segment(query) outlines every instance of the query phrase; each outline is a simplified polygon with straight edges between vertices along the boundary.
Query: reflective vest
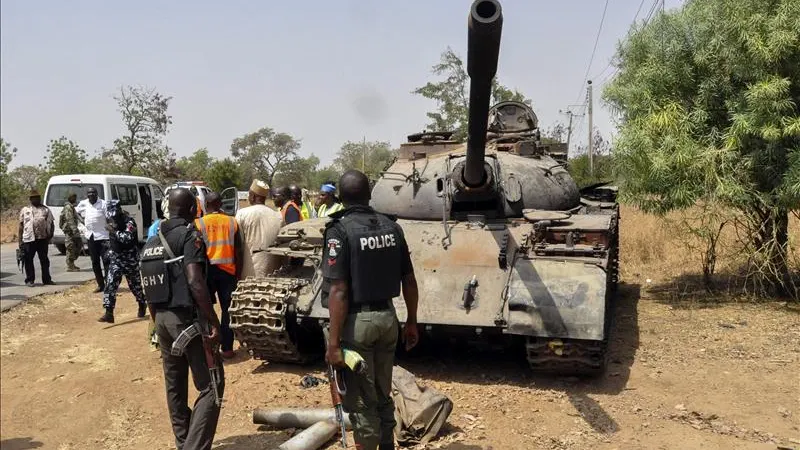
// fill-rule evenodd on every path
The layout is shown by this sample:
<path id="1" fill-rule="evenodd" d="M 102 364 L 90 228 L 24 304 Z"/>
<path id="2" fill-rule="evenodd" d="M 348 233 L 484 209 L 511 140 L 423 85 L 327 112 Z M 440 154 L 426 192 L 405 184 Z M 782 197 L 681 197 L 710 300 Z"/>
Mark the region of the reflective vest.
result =
<path id="1" fill-rule="evenodd" d="M 315 218 L 317 217 L 316 212 L 313 207 L 309 202 L 304 202 L 302 203 L 301 212 L 301 216 L 303 220 L 307 220 L 311 218 Z"/>
<path id="2" fill-rule="evenodd" d="M 202 218 L 195 220 L 195 224 L 202 234 L 206 244 L 209 263 L 232 275 L 236 274 L 235 257 L 235 234 L 238 229 L 238 225 L 233 217 L 228 216 L 222 213 L 205 214 Z"/>
<path id="3" fill-rule="evenodd" d="M 328 207 L 327 204 L 322 204 L 319 208 L 317 215 L 317 217 L 322 218 L 327 217 L 331 214 L 344 209 L 343 205 L 340 203 L 334 203 L 332 206 Z"/>
<path id="4" fill-rule="evenodd" d="M 301 209 L 293 202 L 295 201 L 288 201 L 284 206 L 281 211 L 284 224 L 286 224 L 286 212 L 287 212 L 289 208 L 293 208 L 297 210 L 300 217 L 300 220 L 304 220 Z"/>

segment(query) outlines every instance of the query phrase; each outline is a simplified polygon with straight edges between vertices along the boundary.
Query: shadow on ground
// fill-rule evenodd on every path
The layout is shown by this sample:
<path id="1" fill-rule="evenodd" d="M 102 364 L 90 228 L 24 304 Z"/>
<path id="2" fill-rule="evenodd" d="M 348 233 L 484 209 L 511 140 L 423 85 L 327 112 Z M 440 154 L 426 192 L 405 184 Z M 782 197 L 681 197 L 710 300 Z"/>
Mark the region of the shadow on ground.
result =
<path id="1" fill-rule="evenodd" d="M 396 362 L 423 379 L 483 385 L 508 385 L 568 391 L 577 395 L 591 393 L 614 394 L 621 392 L 626 386 L 639 344 L 638 305 L 640 294 L 639 285 L 621 283 L 614 302 L 608 352 L 608 366 L 605 373 L 595 378 L 582 378 L 532 373 L 527 362 L 522 341 L 513 344 L 503 352 L 492 349 L 482 350 L 471 347 L 463 341 L 451 343 L 427 341 L 409 354 L 399 357 Z"/>
<path id="2" fill-rule="evenodd" d="M 44 444 L 29 437 L 24 438 L 17 438 L 5 439 L 0 442 L 0 448 L 4 450 L 23 450 L 41 448 Z"/>
<path id="3" fill-rule="evenodd" d="M 213 447 L 215 449 L 234 450 L 269 449 L 276 448 L 291 437 L 288 433 L 281 431 L 268 431 L 259 433 L 247 435 L 230 436 L 216 441 Z"/>
<path id="4" fill-rule="evenodd" d="M 711 282 L 707 287 L 702 274 L 684 274 L 676 277 L 666 282 L 655 284 L 647 288 L 645 295 L 657 302 L 683 309 L 696 309 L 717 308 L 733 303 L 741 303 L 746 304 L 776 302 L 788 302 L 791 306 L 792 302 L 791 296 L 772 295 L 768 291 L 757 295 L 752 282 L 742 275 L 743 271 L 735 272 L 728 271 L 714 276 Z M 797 290 L 800 286 L 800 273 L 798 273 L 795 280 L 791 280 L 792 285 L 790 289 Z M 795 292 L 795 297 L 800 299 L 800 293 Z"/>

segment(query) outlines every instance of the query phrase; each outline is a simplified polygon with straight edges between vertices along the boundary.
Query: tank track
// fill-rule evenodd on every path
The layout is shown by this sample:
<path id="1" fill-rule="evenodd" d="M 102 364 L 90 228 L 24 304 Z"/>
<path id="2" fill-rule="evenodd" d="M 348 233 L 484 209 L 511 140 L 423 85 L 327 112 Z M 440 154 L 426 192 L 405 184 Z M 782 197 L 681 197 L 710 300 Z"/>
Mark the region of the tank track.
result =
<path id="1" fill-rule="evenodd" d="M 297 319 L 295 307 L 299 290 L 311 282 L 300 278 L 279 278 L 275 277 L 261 278 L 248 277 L 247 279 L 239 281 L 237 288 L 233 294 L 229 310 L 230 318 L 230 326 L 234 333 L 235 337 L 254 359 L 278 363 L 306 364 L 317 358 L 318 354 L 304 351 L 298 344 L 297 333 Z"/>

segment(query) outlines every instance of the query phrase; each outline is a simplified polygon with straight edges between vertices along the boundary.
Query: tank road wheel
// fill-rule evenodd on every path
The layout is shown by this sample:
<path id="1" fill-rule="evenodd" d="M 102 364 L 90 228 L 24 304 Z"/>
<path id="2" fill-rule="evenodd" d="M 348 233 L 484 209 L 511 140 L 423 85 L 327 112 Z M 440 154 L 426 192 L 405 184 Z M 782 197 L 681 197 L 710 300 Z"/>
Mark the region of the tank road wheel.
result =
<path id="1" fill-rule="evenodd" d="M 229 310 L 231 326 L 236 338 L 254 359 L 264 360 L 275 363 L 283 363 L 306 364 L 317 360 L 322 354 L 313 330 L 307 328 L 309 324 L 299 324 L 295 310 L 298 293 L 302 287 L 308 284 L 309 280 L 294 278 L 248 278 L 239 282 L 236 290 L 233 294 Z"/>

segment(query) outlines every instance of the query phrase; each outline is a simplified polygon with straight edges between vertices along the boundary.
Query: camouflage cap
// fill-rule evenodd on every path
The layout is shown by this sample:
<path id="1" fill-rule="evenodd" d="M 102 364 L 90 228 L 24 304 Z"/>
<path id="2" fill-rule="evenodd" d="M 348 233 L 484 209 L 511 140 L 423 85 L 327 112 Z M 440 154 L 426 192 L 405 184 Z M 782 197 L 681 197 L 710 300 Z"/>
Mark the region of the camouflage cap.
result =
<path id="1" fill-rule="evenodd" d="M 119 200 L 114 199 L 106 201 L 106 210 L 105 215 L 107 219 L 111 219 L 115 217 L 121 210 L 121 208 L 119 204 Z"/>

